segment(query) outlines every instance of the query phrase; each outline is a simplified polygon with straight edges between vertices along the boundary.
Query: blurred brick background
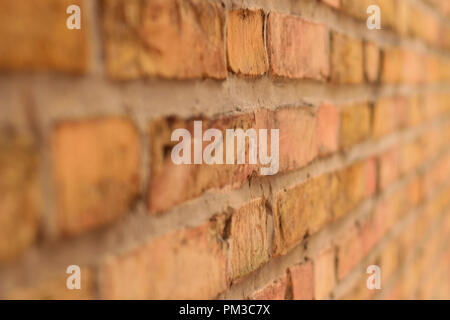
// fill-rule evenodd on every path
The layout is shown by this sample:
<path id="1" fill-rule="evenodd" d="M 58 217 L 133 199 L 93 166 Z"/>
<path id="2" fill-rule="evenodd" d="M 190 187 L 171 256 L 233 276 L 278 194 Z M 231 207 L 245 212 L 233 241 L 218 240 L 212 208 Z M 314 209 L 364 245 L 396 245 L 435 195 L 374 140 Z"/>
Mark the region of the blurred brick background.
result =
<path id="1" fill-rule="evenodd" d="M 127 299 L 225 298 L 296 299 L 450 299 L 450 2 L 446 0 L 69 0 L 0 0 L 0 298 Z M 204 128 L 280 128 L 280 172 L 275 176 L 259 176 L 258 165 L 174 165 L 170 159 L 170 134 L 176 127 L 192 128 L 193 119 L 202 119 Z M 82 266 L 82 290 L 66 290 L 66 267 L 74 264 Z M 372 264 L 381 266 L 382 290 L 366 289 L 366 267 Z M 81 30 L 66 29 L 67 7 L 72 4 L 81 6 Z M 366 8 L 372 4 L 380 5 L 382 30 L 368 30 Z"/>

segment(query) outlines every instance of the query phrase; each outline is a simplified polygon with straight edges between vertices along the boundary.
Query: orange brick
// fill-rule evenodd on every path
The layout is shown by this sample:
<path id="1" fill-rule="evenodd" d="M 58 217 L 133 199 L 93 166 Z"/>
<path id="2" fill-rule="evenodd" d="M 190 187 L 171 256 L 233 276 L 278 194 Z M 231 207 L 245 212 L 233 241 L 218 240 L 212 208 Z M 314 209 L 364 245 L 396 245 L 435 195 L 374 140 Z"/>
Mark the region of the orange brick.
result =
<path id="1" fill-rule="evenodd" d="M 402 79 L 402 75 L 404 66 L 403 53 L 401 49 L 395 48 L 387 48 L 382 50 L 381 77 L 381 82 L 385 84 L 399 84 Z"/>
<path id="2" fill-rule="evenodd" d="M 0 134 L 0 237 L 0 263 L 16 256 L 35 241 L 38 231 L 41 214 L 41 201 L 39 185 L 39 159 L 37 151 L 29 137 L 23 134 L 8 134 L 1 129 Z"/>
<path id="3" fill-rule="evenodd" d="M 226 277 L 226 255 L 222 248 L 222 230 L 217 228 L 220 224 L 216 222 L 211 222 L 192 229 L 183 230 L 155 239 L 150 243 L 118 256 L 110 257 L 102 266 L 100 272 L 102 276 L 100 287 L 101 298 L 106 299 L 212 299 L 225 289 L 227 284 Z"/>
<path id="4" fill-rule="evenodd" d="M 334 152 L 338 149 L 339 129 L 339 113 L 337 109 L 334 105 L 328 104 L 322 104 L 319 108 L 317 112 L 317 126 L 318 146 L 318 150 L 320 154 L 326 154 Z"/>
<path id="5" fill-rule="evenodd" d="M 104 20 L 106 63 L 109 76 L 119 79 L 131 79 L 144 76 L 160 76 L 166 78 L 187 79 L 207 77 L 218 79 L 224 79 L 227 75 L 224 40 L 224 12 L 220 4 L 213 1 L 192 0 L 188 2 L 181 2 L 174 0 L 157 0 L 135 1 L 115 0 L 113 1 L 104 1 Z"/>
<path id="6" fill-rule="evenodd" d="M 362 103 L 344 107 L 341 111 L 340 118 L 341 116 L 340 137 L 340 146 L 344 148 L 350 147 L 365 140 L 370 137 L 371 131 L 371 116 L 369 106 L 367 103 Z"/>
<path id="7" fill-rule="evenodd" d="M 130 209 L 139 192 L 139 166 L 140 162 L 139 137 L 136 129 L 128 119 L 118 117 L 116 118 L 102 118 L 89 120 L 67 121 L 58 124 L 53 131 L 52 144 L 52 157 L 54 181 L 56 219 L 57 227 L 62 234 L 75 234 L 113 221 Z"/>
<path id="8" fill-rule="evenodd" d="M 398 148 L 393 148 L 380 155 L 379 162 L 379 174 L 380 188 L 385 189 L 391 184 L 398 178 L 400 174 L 399 161 L 400 157 Z"/>
<path id="9" fill-rule="evenodd" d="M 317 256 L 313 261 L 314 271 L 313 269 L 314 277 L 314 296 L 316 300 L 328 298 L 331 292 L 334 287 L 336 282 L 335 277 L 335 256 L 333 248 L 324 248 Z"/>
<path id="10" fill-rule="evenodd" d="M 256 269 L 269 260 L 271 245 L 271 239 L 269 229 L 269 219 L 267 214 L 264 200 L 254 200 L 251 202 L 241 207 L 231 216 L 231 226 L 230 230 L 231 236 L 231 262 L 232 278 L 236 279 Z"/>
<path id="11" fill-rule="evenodd" d="M 264 12 L 261 10 L 240 9 L 231 11 L 228 16 L 227 29 L 227 52 L 229 69 L 234 73 L 252 76 L 257 76 L 266 73 L 268 69 L 268 60 L 266 52 L 263 32 L 264 26 Z"/>
<path id="12" fill-rule="evenodd" d="M 359 84 L 364 81 L 363 64 L 363 48 L 361 40 L 348 37 L 338 33 L 332 33 L 331 44 L 331 81 L 336 83 L 349 84 Z"/>
<path id="13" fill-rule="evenodd" d="M 253 294 L 252 298 L 256 300 L 283 300 L 285 299 L 287 283 L 287 276 L 285 273 L 284 275 L 275 280 L 268 284 L 263 288 Z"/>
<path id="14" fill-rule="evenodd" d="M 275 222 L 275 226 L 276 252 L 280 254 L 284 253 L 301 241 L 306 234 L 312 234 L 316 232 L 329 221 L 331 220 L 331 214 L 330 201 L 329 197 L 332 180 L 330 175 L 323 175 L 301 185 L 288 190 L 279 192 L 276 199 Z"/>
<path id="15" fill-rule="evenodd" d="M 268 50 L 270 65 L 270 71 L 273 76 L 289 78 L 304 78 L 318 80 L 323 80 L 327 78 L 329 74 L 329 37 L 327 28 L 324 25 L 308 22 L 298 17 L 281 13 L 271 12 L 269 15 L 267 24 Z"/>
<path id="16" fill-rule="evenodd" d="M 294 300 L 312 300 L 314 297 L 314 286 L 313 279 L 314 281 L 313 272 L 313 265 L 311 261 L 307 261 L 303 263 L 289 268 L 290 276 L 291 274 L 293 297 Z"/>
<path id="17" fill-rule="evenodd" d="M 88 43 L 89 29 L 89 16 L 88 9 L 81 0 L 45 0 L 32 2 L 21 0 L 3 0 L 0 5 L 0 70 L 23 71 L 37 71 L 52 70 L 71 73 L 85 73 L 89 66 L 89 47 Z M 66 8 L 71 4 L 81 6 L 81 29 L 69 30 L 66 26 L 66 21 L 69 16 L 66 12 Z M 12 43 L 16 45 L 7 45 Z"/>
<path id="18" fill-rule="evenodd" d="M 405 126 L 406 118 L 406 101 L 401 98 L 386 98 L 377 101 L 374 106 L 373 123 L 373 134 L 375 138 L 380 138 L 393 132 Z"/>
<path id="19" fill-rule="evenodd" d="M 323 0 L 321 1 L 333 7 L 338 8 L 340 4 L 340 0 Z"/>

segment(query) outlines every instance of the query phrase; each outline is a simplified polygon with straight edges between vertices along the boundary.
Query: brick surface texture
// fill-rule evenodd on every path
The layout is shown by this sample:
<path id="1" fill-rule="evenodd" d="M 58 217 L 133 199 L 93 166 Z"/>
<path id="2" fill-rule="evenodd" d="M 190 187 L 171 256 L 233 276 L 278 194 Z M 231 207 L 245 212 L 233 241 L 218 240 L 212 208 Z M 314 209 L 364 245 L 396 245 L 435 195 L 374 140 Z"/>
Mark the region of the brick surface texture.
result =
<path id="1" fill-rule="evenodd" d="M 450 5 L 448 0 L 267 0 L 263 1 L 201 0 L 1 0 L 0 13 L 0 299 L 259 299 L 263 300 L 376 299 L 450 299 Z M 181 144 L 172 135 L 181 131 L 192 138 L 180 155 L 192 163 L 175 164 L 171 153 Z M 266 176 L 262 146 L 266 142 L 269 156 L 275 157 L 271 147 L 278 146 L 278 170 Z M 81 290 L 67 290 L 67 266 L 78 265 L 81 271 Z M 366 23 L 369 5 L 378 5 L 381 13 L 381 30 L 368 30 Z M 240 146 L 227 150 L 229 129 L 247 132 Z M 366 286 L 371 264 L 380 267 L 380 290 Z M 73 4 L 80 9 L 80 28 L 68 29 L 66 21 L 78 18 L 66 9 Z M 257 145 L 256 161 L 251 163 L 253 142 Z M 196 160 L 209 152 L 215 161 Z M 271 132 L 277 128 L 279 141 L 271 139 Z M 201 137 L 194 121 L 202 121 Z M 240 150 L 245 151 L 244 161 L 238 162 Z M 267 129 L 267 141 L 259 134 Z"/>

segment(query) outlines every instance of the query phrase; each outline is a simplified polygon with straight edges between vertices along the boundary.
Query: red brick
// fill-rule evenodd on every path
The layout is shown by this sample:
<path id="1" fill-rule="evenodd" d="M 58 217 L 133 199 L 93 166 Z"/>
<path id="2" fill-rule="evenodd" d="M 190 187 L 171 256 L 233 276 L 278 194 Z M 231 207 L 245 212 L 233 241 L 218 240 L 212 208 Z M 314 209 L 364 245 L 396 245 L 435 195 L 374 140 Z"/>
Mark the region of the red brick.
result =
<path id="1" fill-rule="evenodd" d="M 337 109 L 334 105 L 328 104 L 322 104 L 319 108 L 317 112 L 317 122 L 318 148 L 320 154 L 328 154 L 333 152 L 338 149 L 339 128 L 339 113 Z"/>
<path id="2" fill-rule="evenodd" d="M 139 138 L 136 127 L 127 119 L 119 117 L 60 122 L 54 129 L 52 140 L 52 156 L 55 198 L 56 221 L 58 229 L 62 234 L 75 234 L 111 222 L 124 214 L 130 209 L 139 192 L 139 167 L 140 161 Z"/>
<path id="3" fill-rule="evenodd" d="M 41 71 L 52 70 L 71 73 L 85 73 L 89 67 L 89 54 L 90 50 L 88 42 L 89 34 L 89 17 L 88 8 L 82 0 L 53 0 L 31 1 L 3 0 L 0 4 L 0 70 L 21 71 Z M 66 21 L 69 16 L 66 12 L 66 8 L 70 5 L 78 5 L 81 9 L 81 30 L 69 30 L 66 26 Z M 14 46 L 8 45 L 14 43 Z"/>
<path id="4" fill-rule="evenodd" d="M 328 31 L 325 25 L 308 22 L 298 17 L 280 13 L 270 12 L 267 23 L 268 45 L 268 49 L 270 65 L 270 71 L 273 76 L 289 78 L 323 80 L 327 78 L 329 74 L 329 40 Z"/>
<path id="5" fill-rule="evenodd" d="M 231 11 L 228 16 L 227 29 L 227 52 L 229 69 L 234 73 L 252 76 L 257 76 L 266 73 L 268 69 L 268 60 L 265 45 L 263 32 L 264 26 L 264 12 L 261 10 L 240 9 Z"/>
<path id="6" fill-rule="evenodd" d="M 183 230 L 155 239 L 150 243 L 123 254 L 109 258 L 102 266 L 100 272 L 102 279 L 100 286 L 101 297 L 106 299 L 212 299 L 225 289 L 227 284 L 226 277 L 226 255 L 222 248 L 222 230 L 218 229 L 219 223 L 207 223 L 194 229 Z"/>
<path id="7" fill-rule="evenodd" d="M 292 286 L 293 300 L 312 300 L 314 297 L 314 286 L 313 279 L 314 281 L 313 272 L 313 265 L 311 261 L 307 261 L 303 263 L 289 268 L 290 275 L 291 275 Z"/>
<path id="8" fill-rule="evenodd" d="M 158 0 L 134 1 L 116 0 L 103 2 L 105 41 L 106 63 L 109 76 L 119 79 L 132 79 L 144 76 L 158 76 L 166 78 L 187 79 L 207 77 L 218 79 L 224 79 L 227 75 L 224 40 L 224 11 L 219 3 L 212 1 L 194 0 L 182 2 L 175 0 Z"/>
<path id="9" fill-rule="evenodd" d="M 263 288 L 253 294 L 252 298 L 256 300 L 284 300 L 285 298 L 287 283 L 287 276 L 285 273 L 284 275 L 275 280 L 268 284 Z"/>

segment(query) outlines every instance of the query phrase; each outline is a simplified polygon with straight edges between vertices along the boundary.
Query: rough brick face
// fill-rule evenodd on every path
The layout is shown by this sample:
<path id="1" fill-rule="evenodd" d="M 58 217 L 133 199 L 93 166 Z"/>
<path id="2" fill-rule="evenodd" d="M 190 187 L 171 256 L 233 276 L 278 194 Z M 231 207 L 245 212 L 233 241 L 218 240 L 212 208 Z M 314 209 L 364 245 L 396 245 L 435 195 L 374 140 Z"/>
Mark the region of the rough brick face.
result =
<path id="1" fill-rule="evenodd" d="M 122 255 L 108 259 L 103 266 L 102 272 L 103 276 L 101 287 L 102 298 L 113 299 L 179 299 L 183 298 L 190 299 L 202 299 L 213 298 L 226 288 L 226 259 L 222 246 L 220 230 L 215 229 L 221 224 L 215 222 L 205 224 L 196 228 L 181 231 L 156 239 L 147 245 L 142 246 Z"/>
<path id="2" fill-rule="evenodd" d="M 297 17 L 289 15 L 272 12 L 269 15 L 267 24 L 268 42 L 268 48 L 270 64 L 270 71 L 273 76 L 291 78 L 304 78 L 318 80 L 322 80 L 327 78 L 329 74 L 329 37 L 327 28 L 323 25 L 309 22 Z"/>
<path id="3" fill-rule="evenodd" d="M 193 78 L 210 77 L 220 79 L 226 78 L 226 72 L 224 38 L 224 13 L 220 5 L 212 1 L 147 0 L 142 2 L 117 0 L 115 1 L 104 1 L 104 28 L 107 36 L 105 45 L 108 72 L 111 77 L 123 79 L 134 78 L 141 76 L 159 76 L 167 78 Z"/>
<path id="4" fill-rule="evenodd" d="M 264 74 L 268 69 L 268 60 L 266 52 L 263 32 L 264 28 L 264 15 L 263 11 L 259 10 L 254 11 L 250 10 L 233 10 L 228 14 L 227 35 L 227 54 L 229 67 L 233 73 L 251 76 L 256 76 Z"/>
<path id="5" fill-rule="evenodd" d="M 450 233 L 450 24 L 449 0 L 319 0 L 285 1 L 151 0 L 0 0 L 0 299 L 339 299 L 448 299 L 450 292 L 448 237 Z M 67 265 L 81 265 L 81 290 L 66 290 Z M 367 289 L 368 265 L 381 267 L 381 290 Z M 368 6 L 377 5 L 381 11 L 381 30 L 368 30 Z M 69 5 L 81 6 L 81 29 L 68 30 Z M 229 154 L 232 138 L 234 155 Z"/>
<path id="6" fill-rule="evenodd" d="M 139 165 L 140 161 L 139 140 L 136 129 L 127 118 L 106 118 L 62 123 L 54 128 L 52 143 L 52 159 L 54 166 L 54 188 L 57 195 L 55 202 L 55 208 L 57 215 L 56 222 L 58 231 L 64 234 L 75 234 L 113 221 L 130 209 L 138 194 L 139 188 Z"/>
<path id="7" fill-rule="evenodd" d="M 232 215 L 231 220 L 230 234 L 231 238 L 231 252 L 232 278 L 237 278 L 246 274 L 254 270 L 269 260 L 270 250 L 270 245 L 269 218 L 266 211 L 265 202 L 261 200 L 255 200 L 240 208 Z"/>
<path id="8" fill-rule="evenodd" d="M 33 243 L 37 235 L 41 212 L 41 198 L 39 190 L 39 157 L 29 138 L 22 135 L 3 135 L 4 132 L 0 131 L 0 166 L 0 208 L 0 262 L 14 257 Z"/>
<path id="9" fill-rule="evenodd" d="M 84 15 L 86 9 L 83 2 L 79 0 L 47 0 L 30 2 L 22 0 L 3 0 L 0 5 L 0 52 L 0 70 L 25 71 L 31 70 L 35 71 L 50 70 L 72 73 L 84 73 L 88 70 L 89 62 L 88 24 L 86 22 L 88 15 Z M 82 13 L 82 26 L 80 30 L 70 30 L 66 28 L 66 8 L 72 4 L 80 6 Z"/>
<path id="10" fill-rule="evenodd" d="M 362 41 L 360 40 L 347 37 L 338 33 L 332 33 L 331 42 L 331 80 L 336 83 L 351 84 L 358 84 L 362 83 L 364 79 L 363 68 L 363 48 Z"/>

